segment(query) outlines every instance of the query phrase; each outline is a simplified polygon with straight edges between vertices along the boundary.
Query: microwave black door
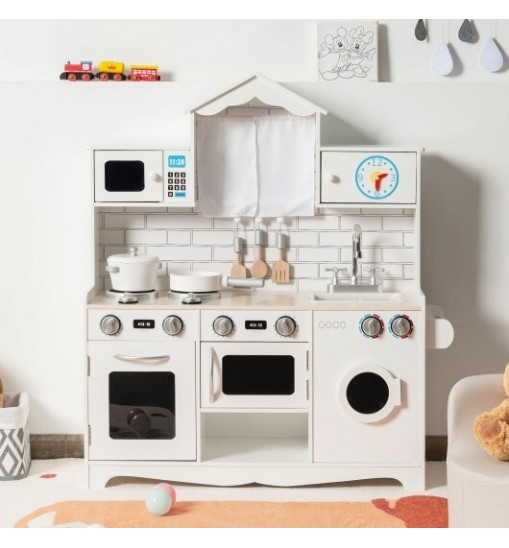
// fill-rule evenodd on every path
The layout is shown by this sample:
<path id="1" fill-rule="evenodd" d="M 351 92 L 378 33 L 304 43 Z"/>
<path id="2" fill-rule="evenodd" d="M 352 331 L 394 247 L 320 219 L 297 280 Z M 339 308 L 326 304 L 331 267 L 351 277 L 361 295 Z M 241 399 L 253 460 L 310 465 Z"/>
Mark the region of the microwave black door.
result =
<path id="1" fill-rule="evenodd" d="M 145 167 L 143 162 L 139 160 L 110 160 L 104 163 L 104 176 L 105 190 L 108 192 L 142 192 L 145 188 Z"/>

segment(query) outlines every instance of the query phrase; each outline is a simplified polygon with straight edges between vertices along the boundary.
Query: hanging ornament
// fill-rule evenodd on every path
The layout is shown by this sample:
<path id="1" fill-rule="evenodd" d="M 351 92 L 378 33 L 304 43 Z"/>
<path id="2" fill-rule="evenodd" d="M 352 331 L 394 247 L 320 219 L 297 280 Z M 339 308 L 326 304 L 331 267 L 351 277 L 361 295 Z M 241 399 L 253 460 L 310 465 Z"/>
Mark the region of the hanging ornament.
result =
<path id="1" fill-rule="evenodd" d="M 415 35 L 416 39 L 420 41 L 424 41 L 427 37 L 427 31 L 426 26 L 423 19 L 419 19 L 416 25 L 415 30 Z"/>
<path id="2" fill-rule="evenodd" d="M 475 35 L 473 27 L 469 20 L 470 19 L 465 19 L 462 24 L 459 30 L 458 35 L 459 39 L 464 42 L 470 43 L 474 42 Z"/>
<path id="3" fill-rule="evenodd" d="M 442 76 L 446 76 L 450 74 L 454 68 L 454 64 L 452 56 L 447 41 L 442 41 L 433 58 L 432 63 L 432 68 L 434 72 Z"/>
<path id="4" fill-rule="evenodd" d="M 489 72 L 496 72 L 503 67 L 504 61 L 502 53 L 496 43 L 494 37 L 494 24 L 492 20 L 491 27 L 491 32 L 490 36 L 487 40 L 481 54 L 480 64 L 483 69 Z"/>

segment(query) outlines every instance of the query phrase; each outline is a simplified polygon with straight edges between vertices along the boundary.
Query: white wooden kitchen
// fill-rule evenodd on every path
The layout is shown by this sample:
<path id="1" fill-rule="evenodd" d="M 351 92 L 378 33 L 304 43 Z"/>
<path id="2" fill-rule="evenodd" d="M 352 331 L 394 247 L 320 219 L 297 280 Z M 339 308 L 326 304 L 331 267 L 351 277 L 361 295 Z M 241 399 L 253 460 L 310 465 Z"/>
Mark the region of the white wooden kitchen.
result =
<path id="1" fill-rule="evenodd" d="M 321 146 L 321 118 L 327 115 L 326 104 L 320 106 L 257 73 L 190 109 L 191 141 L 156 149 L 91 146 L 90 159 L 95 283 L 87 299 L 86 422 L 86 460 L 90 487 L 101 488 L 114 476 L 136 476 L 215 485 L 261 484 L 287 486 L 376 478 L 395 478 L 410 490 L 425 488 L 425 404 L 426 348 L 446 348 L 453 340 L 453 329 L 438 307 L 428 307 L 421 286 L 421 149 L 413 147 Z"/>

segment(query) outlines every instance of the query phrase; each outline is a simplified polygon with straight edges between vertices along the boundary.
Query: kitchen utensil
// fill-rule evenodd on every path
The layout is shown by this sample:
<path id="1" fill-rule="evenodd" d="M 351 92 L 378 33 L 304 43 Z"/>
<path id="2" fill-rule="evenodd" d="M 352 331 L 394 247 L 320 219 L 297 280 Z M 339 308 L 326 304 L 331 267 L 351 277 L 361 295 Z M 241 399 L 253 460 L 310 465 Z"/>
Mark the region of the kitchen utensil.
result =
<path id="1" fill-rule="evenodd" d="M 174 292 L 185 293 L 207 293 L 219 291 L 221 287 L 221 274 L 209 271 L 185 271 L 177 273 L 170 273 L 170 290 Z"/>
<path id="2" fill-rule="evenodd" d="M 107 263 L 106 270 L 109 271 L 112 287 L 115 291 L 130 292 L 139 292 L 154 291 L 156 287 L 156 281 L 157 273 L 161 266 L 161 264 L 158 257 L 150 255 L 138 254 L 138 248 L 130 248 L 129 253 L 112 255 L 107 258 Z"/>
<path id="3" fill-rule="evenodd" d="M 288 236 L 282 232 L 278 232 L 276 246 L 279 251 L 279 258 L 272 266 L 272 281 L 277 284 L 285 284 L 289 283 L 290 277 L 290 266 L 288 262 L 284 260 L 284 254 L 287 247 L 288 240 Z"/>
<path id="4" fill-rule="evenodd" d="M 459 39 L 464 42 L 471 43 L 475 42 L 475 34 L 474 29 L 469 19 L 465 19 L 462 24 L 459 30 L 458 35 Z"/>
<path id="5" fill-rule="evenodd" d="M 262 279 L 255 279 L 227 277 L 226 281 L 226 285 L 230 287 L 241 288 L 259 288 L 264 287 L 265 281 Z"/>
<path id="6" fill-rule="evenodd" d="M 251 274 L 254 278 L 263 278 L 267 275 L 268 269 L 267 265 L 263 259 L 263 255 L 262 248 L 266 247 L 267 243 L 267 232 L 259 228 L 255 229 L 255 240 L 256 258 L 250 268 Z M 261 221 L 262 220 L 256 219 L 258 226 Z"/>
<path id="7" fill-rule="evenodd" d="M 415 35 L 416 39 L 420 41 L 424 41 L 427 37 L 427 31 L 426 26 L 423 19 L 419 19 L 416 25 L 415 30 Z"/>
<path id="8" fill-rule="evenodd" d="M 246 267 L 242 264 L 241 260 L 241 256 L 244 248 L 245 239 L 237 236 L 234 239 L 234 251 L 236 255 L 236 261 L 232 267 L 230 271 L 231 277 L 238 278 L 247 278 L 247 271 Z"/>

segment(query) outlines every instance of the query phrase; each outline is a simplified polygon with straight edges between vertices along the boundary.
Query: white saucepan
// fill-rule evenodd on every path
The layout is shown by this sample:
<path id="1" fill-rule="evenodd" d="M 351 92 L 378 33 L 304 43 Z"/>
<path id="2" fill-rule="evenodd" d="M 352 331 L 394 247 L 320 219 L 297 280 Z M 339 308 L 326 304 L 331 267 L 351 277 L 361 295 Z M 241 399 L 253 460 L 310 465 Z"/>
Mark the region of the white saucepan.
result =
<path id="1" fill-rule="evenodd" d="M 175 292 L 190 293 L 206 293 L 219 291 L 221 288 L 221 274 L 216 272 L 202 271 L 182 271 L 184 272 L 170 273 L 170 290 Z"/>
<path id="2" fill-rule="evenodd" d="M 161 264 L 158 257 L 150 255 L 138 255 L 138 248 L 131 248 L 127 254 L 116 254 L 108 257 L 106 269 L 110 275 L 113 290 L 127 292 L 134 292 L 151 291 L 156 289 L 156 281 L 157 273 L 161 266 Z"/>

